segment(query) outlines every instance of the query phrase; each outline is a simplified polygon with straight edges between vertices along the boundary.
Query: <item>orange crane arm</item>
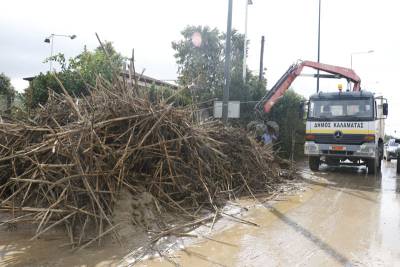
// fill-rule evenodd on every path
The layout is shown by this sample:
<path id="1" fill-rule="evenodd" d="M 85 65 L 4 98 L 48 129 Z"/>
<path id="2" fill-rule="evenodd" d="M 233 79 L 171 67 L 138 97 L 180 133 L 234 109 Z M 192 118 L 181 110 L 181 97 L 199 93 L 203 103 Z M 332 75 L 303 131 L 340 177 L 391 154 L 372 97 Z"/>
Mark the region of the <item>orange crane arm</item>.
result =
<path id="1" fill-rule="evenodd" d="M 310 61 L 301 61 L 294 64 L 289 67 L 289 68 L 285 73 L 278 81 L 256 105 L 255 108 L 259 109 L 262 104 L 264 108 L 264 112 L 268 113 L 272 107 L 279 99 L 288 89 L 293 82 L 301 73 L 304 67 L 310 67 L 314 69 L 320 70 L 338 76 L 338 78 L 344 78 L 354 83 L 353 91 L 361 91 L 360 83 L 361 85 L 361 79 L 352 69 Z"/>

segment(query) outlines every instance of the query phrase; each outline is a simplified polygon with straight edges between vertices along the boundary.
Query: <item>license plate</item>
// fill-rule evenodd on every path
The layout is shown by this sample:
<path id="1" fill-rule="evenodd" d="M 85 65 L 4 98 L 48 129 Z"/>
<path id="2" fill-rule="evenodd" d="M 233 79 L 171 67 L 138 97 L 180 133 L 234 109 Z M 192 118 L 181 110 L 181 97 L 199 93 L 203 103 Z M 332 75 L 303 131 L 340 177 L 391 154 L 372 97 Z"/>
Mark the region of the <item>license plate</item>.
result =
<path id="1" fill-rule="evenodd" d="M 338 151 L 345 151 L 346 149 L 346 147 L 344 146 L 333 145 L 332 147 L 331 145 L 331 150 Z"/>

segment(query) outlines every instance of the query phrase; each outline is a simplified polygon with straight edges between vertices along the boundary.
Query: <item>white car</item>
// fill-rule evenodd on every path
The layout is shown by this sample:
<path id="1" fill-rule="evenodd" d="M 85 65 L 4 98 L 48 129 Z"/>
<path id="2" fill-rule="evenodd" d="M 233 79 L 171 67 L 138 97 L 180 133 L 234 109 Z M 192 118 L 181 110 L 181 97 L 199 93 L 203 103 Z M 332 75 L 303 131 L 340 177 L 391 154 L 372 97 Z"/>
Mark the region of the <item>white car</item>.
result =
<path id="1" fill-rule="evenodd" d="M 397 154 L 400 153 L 400 144 L 396 142 L 396 139 L 390 139 L 388 143 L 384 145 L 384 159 L 388 160 L 386 161 L 391 161 L 391 159 L 395 159 L 397 158 Z"/>

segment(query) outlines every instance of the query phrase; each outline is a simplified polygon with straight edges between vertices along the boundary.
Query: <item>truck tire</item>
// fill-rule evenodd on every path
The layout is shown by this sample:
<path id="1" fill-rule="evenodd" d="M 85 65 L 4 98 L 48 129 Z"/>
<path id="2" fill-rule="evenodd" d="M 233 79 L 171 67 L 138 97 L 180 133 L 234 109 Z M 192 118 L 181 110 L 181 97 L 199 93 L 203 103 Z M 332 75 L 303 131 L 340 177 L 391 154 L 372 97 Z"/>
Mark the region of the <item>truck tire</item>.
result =
<path id="1" fill-rule="evenodd" d="M 400 157 L 398 157 L 397 159 L 397 163 L 396 166 L 397 164 L 396 173 L 399 174 L 400 174 Z"/>
<path id="2" fill-rule="evenodd" d="M 369 159 L 368 161 L 367 159 L 367 164 L 368 174 L 375 174 L 381 170 L 381 165 L 379 160 L 375 159 Z"/>
<path id="3" fill-rule="evenodd" d="M 313 171 L 318 171 L 319 169 L 320 162 L 320 158 L 318 157 L 311 157 L 310 155 L 309 160 L 309 168 Z"/>

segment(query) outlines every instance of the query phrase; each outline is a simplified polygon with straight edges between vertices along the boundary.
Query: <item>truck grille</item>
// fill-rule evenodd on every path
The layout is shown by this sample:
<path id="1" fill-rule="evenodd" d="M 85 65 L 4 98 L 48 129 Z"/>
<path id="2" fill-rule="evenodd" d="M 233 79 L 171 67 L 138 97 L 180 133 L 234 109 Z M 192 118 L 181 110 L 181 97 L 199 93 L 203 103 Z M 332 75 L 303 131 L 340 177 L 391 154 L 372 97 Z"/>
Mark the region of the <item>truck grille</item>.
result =
<path id="1" fill-rule="evenodd" d="M 336 138 L 333 134 L 315 134 L 315 141 L 316 143 L 325 144 L 349 144 L 360 145 L 364 143 L 364 139 L 365 135 L 363 134 L 342 134 L 344 135 L 340 138 Z"/>

